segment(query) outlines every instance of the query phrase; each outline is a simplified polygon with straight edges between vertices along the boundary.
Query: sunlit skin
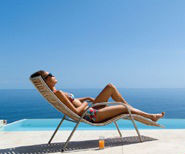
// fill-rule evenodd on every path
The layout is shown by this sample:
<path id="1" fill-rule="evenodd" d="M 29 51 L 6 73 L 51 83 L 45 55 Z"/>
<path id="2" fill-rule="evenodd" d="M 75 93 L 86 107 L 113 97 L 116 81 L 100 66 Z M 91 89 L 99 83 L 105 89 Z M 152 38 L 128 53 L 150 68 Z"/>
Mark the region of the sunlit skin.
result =
<path id="1" fill-rule="evenodd" d="M 57 82 L 56 78 L 54 76 L 52 77 L 48 76 L 45 80 L 45 81 L 49 87 L 60 100 L 69 108 L 74 112 L 79 115 L 81 115 L 88 106 L 88 104 L 86 101 L 88 100 L 94 103 L 105 102 L 107 102 L 110 97 L 112 97 L 113 100 L 117 102 L 122 102 L 130 109 L 132 114 L 136 114 L 151 119 L 152 121 L 156 121 L 163 117 L 165 113 L 165 112 L 160 113 L 156 114 L 152 114 L 144 112 L 135 108 L 128 104 L 125 100 L 121 95 L 117 89 L 114 85 L 109 83 L 100 93 L 96 98 L 89 97 L 77 98 L 76 98 L 72 101 L 70 101 L 70 99 L 67 93 L 61 90 L 57 90 L 55 87 L 55 86 Z M 121 105 L 115 105 L 113 106 L 107 106 L 96 108 L 98 111 L 96 117 L 96 121 L 94 122 L 100 122 L 102 121 L 123 113 L 128 114 L 127 108 Z M 48 75 L 49 73 L 50 72 L 45 72 L 45 75 Z"/>

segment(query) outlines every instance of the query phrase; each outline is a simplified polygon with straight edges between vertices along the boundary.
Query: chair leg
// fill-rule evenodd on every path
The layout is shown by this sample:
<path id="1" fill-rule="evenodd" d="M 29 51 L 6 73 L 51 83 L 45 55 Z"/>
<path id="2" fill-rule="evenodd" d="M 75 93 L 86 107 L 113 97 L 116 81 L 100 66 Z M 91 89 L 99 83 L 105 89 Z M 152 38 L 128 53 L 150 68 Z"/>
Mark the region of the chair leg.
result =
<path id="1" fill-rule="evenodd" d="M 49 141 L 48 144 L 50 144 L 56 133 L 61 125 L 65 119 L 65 114 L 64 116 L 60 122 L 52 136 Z"/>
<path id="2" fill-rule="evenodd" d="M 66 147 L 67 147 L 68 143 L 70 140 L 75 131 L 80 123 L 81 118 L 78 122 L 77 124 L 76 122 L 75 128 L 74 126 L 73 130 L 65 143 L 62 149 L 62 152 L 64 152 Z"/>
<path id="3" fill-rule="evenodd" d="M 122 135 L 120 130 L 115 120 L 114 123 L 116 127 L 121 138 L 122 138 Z"/>
<path id="4" fill-rule="evenodd" d="M 135 122 L 132 116 L 131 115 L 131 119 L 137 133 L 139 138 L 140 142 L 144 142 L 143 141 L 140 134 Z"/>

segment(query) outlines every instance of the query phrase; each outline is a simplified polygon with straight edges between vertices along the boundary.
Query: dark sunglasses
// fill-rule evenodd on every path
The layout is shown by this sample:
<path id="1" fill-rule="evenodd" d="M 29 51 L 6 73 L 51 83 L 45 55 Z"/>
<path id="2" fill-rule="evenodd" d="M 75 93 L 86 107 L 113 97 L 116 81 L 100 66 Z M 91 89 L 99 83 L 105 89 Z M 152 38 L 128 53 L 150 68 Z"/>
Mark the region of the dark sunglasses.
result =
<path id="1" fill-rule="evenodd" d="M 50 76 L 50 77 L 54 77 L 54 74 L 53 76 L 50 72 L 46 77 L 43 78 L 46 79 Z"/>

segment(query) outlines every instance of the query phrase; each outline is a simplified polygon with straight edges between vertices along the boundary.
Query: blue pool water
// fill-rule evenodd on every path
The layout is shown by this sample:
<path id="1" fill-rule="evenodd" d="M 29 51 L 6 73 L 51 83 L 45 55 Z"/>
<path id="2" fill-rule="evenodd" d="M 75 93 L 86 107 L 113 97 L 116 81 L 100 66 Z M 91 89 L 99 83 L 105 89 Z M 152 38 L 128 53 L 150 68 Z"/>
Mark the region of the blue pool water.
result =
<path id="1" fill-rule="evenodd" d="M 0 128 L 1 131 L 40 131 L 55 130 L 57 126 L 60 121 L 60 119 L 26 119 L 15 122 L 14 122 L 2 128 Z M 166 127 L 164 128 L 166 129 L 185 129 L 185 119 L 161 119 L 157 122 L 160 124 Z M 78 130 L 115 130 L 116 128 L 114 124 L 110 124 L 105 126 L 98 127 L 85 124 L 86 123 L 81 123 L 78 128 Z M 121 129 L 127 130 L 134 129 L 132 122 L 129 120 L 118 120 L 117 123 Z M 68 121 L 64 121 L 61 127 L 60 126 L 60 130 L 72 130 L 73 126 L 74 128 L 75 123 Z M 163 129 L 163 128 L 151 126 L 147 126 L 141 123 L 137 122 L 136 121 L 136 125 L 137 125 L 139 129 Z"/>

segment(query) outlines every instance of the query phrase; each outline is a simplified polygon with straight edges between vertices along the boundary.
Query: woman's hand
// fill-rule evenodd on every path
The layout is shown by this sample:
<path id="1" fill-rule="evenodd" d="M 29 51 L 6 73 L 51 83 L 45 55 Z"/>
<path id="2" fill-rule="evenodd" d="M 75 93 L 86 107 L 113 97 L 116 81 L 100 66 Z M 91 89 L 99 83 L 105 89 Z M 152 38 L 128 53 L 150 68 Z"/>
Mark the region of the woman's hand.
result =
<path id="1" fill-rule="evenodd" d="M 95 99 L 91 97 L 88 97 L 88 100 L 92 102 L 94 102 Z"/>
<path id="2" fill-rule="evenodd" d="M 83 104 L 83 102 L 88 100 L 92 102 L 94 102 L 94 98 L 90 97 L 84 97 L 82 98 L 78 98 L 78 100 L 80 100 Z"/>

